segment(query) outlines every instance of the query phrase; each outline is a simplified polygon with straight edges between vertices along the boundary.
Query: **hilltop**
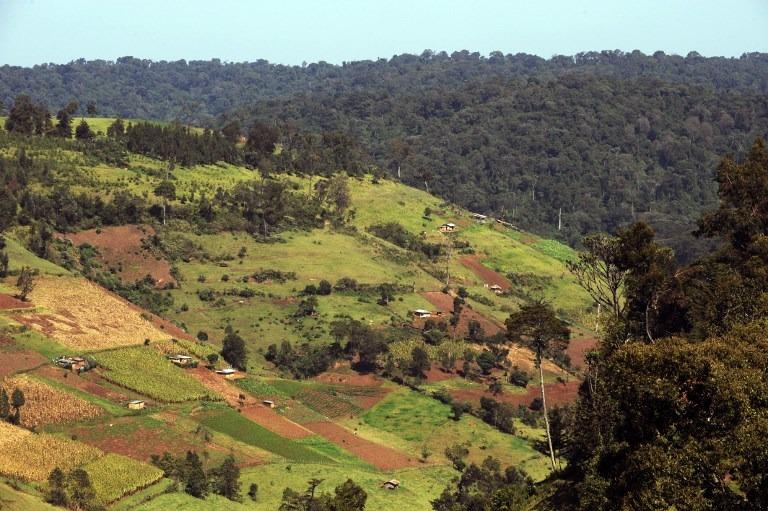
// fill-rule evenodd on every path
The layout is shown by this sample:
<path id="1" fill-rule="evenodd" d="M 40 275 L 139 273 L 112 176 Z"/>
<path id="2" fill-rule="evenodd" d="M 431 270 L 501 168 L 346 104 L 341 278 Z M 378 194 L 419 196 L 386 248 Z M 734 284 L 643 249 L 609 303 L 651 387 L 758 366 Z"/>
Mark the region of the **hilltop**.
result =
<path id="1" fill-rule="evenodd" d="M 0 364 L 5 388 L 25 391 L 20 425 L 2 425 L 0 472 L 10 486 L 0 486 L 3 498 L 30 509 L 48 509 L 40 499 L 50 470 L 84 468 L 92 480 L 97 500 L 111 509 L 277 509 L 286 486 L 302 491 L 309 478 L 322 478 L 326 492 L 350 478 L 368 493 L 368 509 L 425 510 L 458 472 L 445 449 L 458 446 L 461 461 L 480 463 L 490 455 L 541 483 L 550 473 L 536 397 L 533 351 L 506 341 L 504 320 L 522 304 L 545 298 L 577 332 L 568 358 L 545 361 L 543 374 L 554 406 L 574 399 L 586 351 L 595 341 L 581 325 L 594 323 L 591 301 L 564 266 L 576 255 L 571 248 L 488 218 L 479 222 L 472 212 L 376 173 L 338 171 L 321 175 L 281 169 L 261 158 L 270 171 L 227 162 L 183 166 L 126 150 L 115 160 L 106 137 L 74 141 L 0 133 L 4 194 L 17 205 L 2 227 L 10 274 L 0 282 Z M 232 453 L 241 475 L 243 502 L 236 504 L 215 494 L 202 501 L 174 489 L 173 476 L 151 463 L 151 457 L 167 451 L 176 457 L 195 450 L 205 470 L 218 468 Z M 16 277 L 28 268 L 36 274 L 26 302 L 19 299 Z M 61 356 L 82 358 L 83 373 L 67 370 Z M 239 338 L 244 342 L 245 358 L 223 358 Z M 87 120 L 104 133 L 114 119 Z M 426 365 L 414 369 L 415 351 L 426 353 Z M 232 378 L 215 372 L 243 362 Z M 391 492 L 380 485 L 396 478 L 401 487 Z M 258 487 L 255 501 L 245 495 L 252 483 Z M 420 308 L 430 313 L 426 320 L 413 317 Z M 269 157 L 280 163 L 280 145 Z M 440 232 L 445 224 L 455 224 L 454 232 Z M 526 381 L 510 381 L 511 372 Z"/>

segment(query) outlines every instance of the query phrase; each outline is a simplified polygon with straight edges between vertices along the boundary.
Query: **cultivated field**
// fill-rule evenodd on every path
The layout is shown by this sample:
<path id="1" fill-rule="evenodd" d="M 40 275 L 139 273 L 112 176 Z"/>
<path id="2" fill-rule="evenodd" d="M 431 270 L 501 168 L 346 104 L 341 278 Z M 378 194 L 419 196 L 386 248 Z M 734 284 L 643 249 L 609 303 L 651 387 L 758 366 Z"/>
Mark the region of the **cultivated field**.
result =
<path id="1" fill-rule="evenodd" d="M 2 381 L 2 386 L 10 396 L 13 390 L 17 388 L 23 391 L 26 401 L 20 412 L 21 425 L 28 428 L 34 428 L 46 424 L 63 423 L 95 418 L 104 414 L 104 409 L 74 395 L 57 389 L 47 384 L 26 375 L 19 375 Z"/>
<path id="2" fill-rule="evenodd" d="M 84 466 L 89 475 L 98 499 L 105 504 L 110 503 L 156 482 L 163 477 L 163 472 L 157 467 L 115 454 L 106 454 L 106 455 Z"/>
<path id="3" fill-rule="evenodd" d="M 273 453 L 288 460 L 296 462 L 329 462 L 330 460 L 318 452 L 304 446 L 296 441 L 285 438 L 249 420 L 230 408 L 223 408 L 218 410 L 207 412 L 200 418 L 201 424 L 215 431 L 226 434 L 239 441 Z"/>
<path id="4" fill-rule="evenodd" d="M 80 350 L 91 350 L 138 344 L 143 343 L 145 339 L 158 340 L 169 339 L 170 335 L 156 328 L 134 307 L 100 287 L 83 279 L 46 277 L 39 280 L 29 299 L 38 307 L 42 307 L 44 311 L 32 313 L 21 313 L 15 316 L 17 320 L 69 347 Z"/>
<path id="5" fill-rule="evenodd" d="M 199 399 L 206 397 L 217 399 L 204 386 L 169 361 L 150 345 L 133 347 L 99 353 L 96 358 L 99 363 L 106 370 L 100 371 L 104 378 L 119 385 L 164 402 L 180 402 Z"/>
<path id="6" fill-rule="evenodd" d="M 25 429 L 2 422 L 0 422 L 0 474 L 8 477 L 31 481 L 44 481 L 53 469 L 57 467 L 66 470 L 79 466 L 97 458 L 102 454 L 100 450 L 78 442 L 63 439 L 46 434 L 35 434 Z"/>

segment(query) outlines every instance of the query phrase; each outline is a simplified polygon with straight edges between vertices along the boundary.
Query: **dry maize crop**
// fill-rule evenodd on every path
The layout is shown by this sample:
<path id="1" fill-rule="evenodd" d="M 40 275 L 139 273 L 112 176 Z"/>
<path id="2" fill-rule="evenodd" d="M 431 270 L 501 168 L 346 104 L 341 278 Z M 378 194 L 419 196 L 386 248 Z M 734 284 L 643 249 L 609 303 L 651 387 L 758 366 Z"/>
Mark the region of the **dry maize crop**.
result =
<path id="1" fill-rule="evenodd" d="M 0 473 L 4 476 L 29 481 L 44 481 L 53 469 L 57 467 L 66 471 L 92 461 L 103 454 L 99 449 L 74 441 L 60 438 L 46 434 L 36 434 L 22 428 L 0 421 Z"/>
<path id="2" fill-rule="evenodd" d="M 38 310 L 17 315 L 18 320 L 69 347 L 82 350 L 99 349 L 143 343 L 145 339 L 158 340 L 171 339 L 170 335 L 155 327 L 151 322 L 144 318 L 139 310 L 100 287 L 82 278 L 62 277 L 47 277 L 38 279 L 36 286 L 29 297 Z"/>
<path id="3" fill-rule="evenodd" d="M 32 428 L 47 424 L 71 422 L 98 417 L 104 414 L 104 410 L 100 407 L 81 398 L 48 385 L 27 375 L 18 375 L 3 381 L 2 386 L 10 396 L 13 390 L 17 388 L 23 391 L 26 401 L 20 412 L 21 425 L 28 428 Z"/>

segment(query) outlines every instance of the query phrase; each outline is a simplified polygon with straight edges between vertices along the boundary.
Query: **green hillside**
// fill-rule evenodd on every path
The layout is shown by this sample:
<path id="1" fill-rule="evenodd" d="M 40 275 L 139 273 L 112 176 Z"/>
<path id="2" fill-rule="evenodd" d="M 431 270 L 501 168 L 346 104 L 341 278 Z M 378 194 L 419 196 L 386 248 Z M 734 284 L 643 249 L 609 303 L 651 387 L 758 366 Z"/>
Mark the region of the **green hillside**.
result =
<path id="1" fill-rule="evenodd" d="M 425 509 L 457 472 L 444 450 L 455 445 L 465 446 L 467 462 L 481 463 L 489 455 L 541 482 L 549 473 L 548 457 L 540 451 L 541 419 L 514 417 L 512 435 L 481 419 L 479 408 L 455 421 L 450 406 L 431 397 L 439 391 L 469 402 L 486 395 L 490 376 L 502 379 L 513 363 L 531 363 L 531 353 L 521 348 L 486 375 L 467 383 L 453 368 L 436 382 L 406 375 L 413 389 L 388 380 L 383 361 L 390 355 L 401 365 L 410 360 L 413 346 L 424 346 L 433 366 L 429 378 L 434 378 L 445 353 L 461 359 L 467 350 L 483 350 L 483 338 L 465 341 L 469 320 L 481 322 L 489 335 L 502 330 L 504 319 L 526 301 L 545 297 L 563 317 L 576 324 L 590 311 L 590 300 L 569 275 L 563 262 L 575 254 L 566 246 L 488 221 L 476 224 L 469 212 L 416 189 L 369 174 L 334 174 L 349 198 L 343 215 L 335 215 L 331 200 L 316 198 L 331 178 L 283 172 L 264 173 L 244 166 L 222 163 L 184 167 L 130 152 L 122 167 L 65 141 L 24 139 L 28 186 L 37 201 L 68 200 L 52 207 L 45 225 L 36 211 L 9 226 L 4 235 L 10 275 L 0 281 L 0 297 L 11 305 L 0 309 L 0 362 L 7 362 L 8 374 L 31 373 L 35 380 L 99 406 L 97 419 L 73 406 L 64 419 L 43 420 L 39 429 L 82 446 L 148 463 L 151 455 L 200 453 L 205 470 L 214 470 L 231 453 L 241 467 L 242 492 L 257 483 L 260 497 L 234 504 L 216 495 L 200 501 L 180 492 L 167 493 L 169 479 L 140 482 L 98 473 L 99 492 L 116 499 L 111 509 L 276 509 L 286 486 L 302 491 L 310 478 L 325 478 L 322 490 L 330 491 L 350 477 L 368 493 L 368 511 Z M 338 354 L 320 370 L 308 369 L 303 382 L 294 380 L 295 370 L 266 359 L 269 347 L 287 341 L 296 350 L 294 358 L 309 363 L 339 340 L 335 328 L 357 319 L 365 335 L 379 335 L 385 344 L 371 373 L 355 372 L 355 355 Z M 265 237 L 259 224 L 246 224 L 234 208 L 263 192 L 264 182 L 284 187 L 286 211 Z M 415 308 L 443 312 L 438 321 L 447 322 L 455 295 L 466 297 L 459 326 L 425 345 L 421 325 L 411 318 Z M 220 354 L 226 337 L 235 333 L 244 339 L 248 377 L 233 383 L 210 370 L 228 366 Z M 126 197 L 138 204 L 137 220 L 107 223 L 108 208 L 99 217 L 72 204 L 109 208 Z M 52 366 L 52 357 L 88 352 L 98 366 L 80 376 Z M 16 277 L 25 266 L 37 273 L 28 306 L 11 298 L 17 292 Z M 0 133 L 0 155 L 14 168 L 20 167 L 19 139 Z M 548 385 L 563 385 L 579 373 L 550 364 L 544 368 Z M 520 389 L 503 381 L 503 395 L 529 405 L 535 385 Z M 413 245 L 376 235 L 378 226 L 396 223 Z M 189 354 L 198 367 L 178 369 L 162 355 Z M 34 480 L 17 498 L 38 502 L 43 480 Z M 166 222 L 157 216 L 164 201 L 158 191 L 170 181 L 176 193 L 166 201 Z M 209 199 L 215 214 L 210 222 L 200 221 L 200 208 Z M 396 493 L 381 488 L 381 483 L 394 477 L 403 482 Z M 125 406 L 131 400 L 144 400 L 146 408 L 134 411 Z M 495 281 L 505 282 L 505 292 L 497 295 L 488 286 Z M 458 231 L 445 235 L 439 226 L 455 222 Z M 301 312 L 310 300 L 317 300 L 312 313 Z M 261 405 L 264 398 L 277 401 L 274 410 Z M 105 119 L 92 124 L 99 132 L 109 124 Z M 417 247 L 441 247 L 435 256 Z M 0 453 L 0 475 L 13 475 L 5 469 Z M 140 474 L 158 474 L 142 464 Z M 88 202 L 98 197 L 106 207 Z M 107 463 L 90 461 L 91 469 Z M 42 411 L 50 404 L 34 403 Z"/>

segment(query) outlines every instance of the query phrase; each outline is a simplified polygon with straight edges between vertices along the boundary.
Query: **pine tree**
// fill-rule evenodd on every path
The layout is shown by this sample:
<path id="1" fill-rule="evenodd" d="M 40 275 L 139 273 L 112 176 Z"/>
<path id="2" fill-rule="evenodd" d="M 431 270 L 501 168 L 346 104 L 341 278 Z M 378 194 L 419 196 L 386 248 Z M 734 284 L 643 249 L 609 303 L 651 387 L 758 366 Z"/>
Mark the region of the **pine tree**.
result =
<path id="1" fill-rule="evenodd" d="M 13 422 L 18 425 L 20 421 L 20 409 L 24 406 L 25 402 L 25 397 L 23 392 L 20 388 L 15 388 L 12 393 L 11 398 L 11 405 L 14 410 Z"/>
<path id="2" fill-rule="evenodd" d="M 5 389 L 0 389 L 0 420 L 8 421 L 10 417 L 10 404 L 8 395 Z"/>
<path id="3" fill-rule="evenodd" d="M 85 470 L 79 468 L 72 471 L 69 475 L 68 486 L 70 498 L 70 505 L 76 509 L 89 509 L 93 505 L 96 495 L 89 476 Z"/>
<path id="4" fill-rule="evenodd" d="M 241 484 L 239 480 L 240 474 L 240 469 L 236 466 L 234 457 L 230 455 L 224 459 L 220 467 L 213 472 L 213 488 L 215 493 L 221 495 L 230 500 L 235 501 L 241 501 L 241 497 L 240 492 Z"/>
<path id="5" fill-rule="evenodd" d="M 185 480 L 186 484 L 185 488 L 185 492 L 197 498 L 204 498 L 208 491 L 208 481 L 200 459 L 196 452 L 192 451 L 188 451 L 186 457 L 184 471 Z"/>
<path id="6" fill-rule="evenodd" d="M 68 503 L 68 498 L 66 492 L 66 476 L 60 468 L 56 467 L 50 474 L 48 480 L 48 487 L 46 488 L 45 497 L 46 502 L 50 503 L 56 506 L 66 506 Z"/>

